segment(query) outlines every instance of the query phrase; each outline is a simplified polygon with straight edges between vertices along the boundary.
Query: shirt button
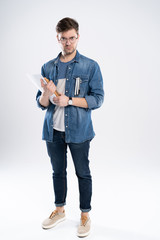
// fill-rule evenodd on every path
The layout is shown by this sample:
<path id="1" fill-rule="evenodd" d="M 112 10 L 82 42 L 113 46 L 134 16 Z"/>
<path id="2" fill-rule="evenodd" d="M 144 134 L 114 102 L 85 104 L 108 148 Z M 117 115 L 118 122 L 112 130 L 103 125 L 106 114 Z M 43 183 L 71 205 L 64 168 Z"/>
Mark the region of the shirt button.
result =
<path id="1" fill-rule="evenodd" d="M 67 114 L 64 115 L 67 116 Z"/>
<path id="2" fill-rule="evenodd" d="M 68 128 L 68 126 L 65 127 Z"/>
<path id="3" fill-rule="evenodd" d="M 66 94 L 68 91 L 69 90 L 66 90 Z"/>
<path id="4" fill-rule="evenodd" d="M 70 79 L 67 78 L 66 80 L 68 81 Z"/>

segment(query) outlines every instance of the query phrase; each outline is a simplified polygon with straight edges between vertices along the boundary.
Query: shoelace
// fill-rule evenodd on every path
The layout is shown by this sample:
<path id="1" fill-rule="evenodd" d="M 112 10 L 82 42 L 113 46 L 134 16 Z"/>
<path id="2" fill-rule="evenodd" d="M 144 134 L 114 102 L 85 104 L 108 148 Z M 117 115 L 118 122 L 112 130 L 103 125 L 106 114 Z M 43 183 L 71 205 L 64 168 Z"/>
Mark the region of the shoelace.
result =
<path id="1" fill-rule="evenodd" d="M 57 216 L 58 211 L 56 210 L 54 210 L 49 217 L 51 220 L 56 214 Z"/>
<path id="2" fill-rule="evenodd" d="M 84 216 L 82 216 L 81 219 L 81 225 L 84 226 L 85 226 L 88 221 L 88 217 Z"/>

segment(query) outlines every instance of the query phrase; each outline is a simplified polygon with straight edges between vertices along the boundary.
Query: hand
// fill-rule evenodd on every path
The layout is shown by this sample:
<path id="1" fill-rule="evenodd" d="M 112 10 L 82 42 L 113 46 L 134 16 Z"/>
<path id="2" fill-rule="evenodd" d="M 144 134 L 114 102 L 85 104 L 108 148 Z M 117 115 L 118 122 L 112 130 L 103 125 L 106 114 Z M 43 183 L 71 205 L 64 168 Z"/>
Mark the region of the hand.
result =
<path id="1" fill-rule="evenodd" d="M 54 103 L 59 106 L 62 107 L 64 107 L 68 105 L 68 103 L 69 97 L 68 97 L 65 95 L 64 94 L 60 94 L 60 96 L 56 97 L 53 98 Z"/>
<path id="2" fill-rule="evenodd" d="M 42 87 L 45 94 L 46 95 L 50 96 L 54 94 L 53 93 L 56 91 L 56 87 L 52 80 L 51 80 L 46 84 L 44 84 L 42 79 L 40 79 L 41 83 L 41 87 Z"/>

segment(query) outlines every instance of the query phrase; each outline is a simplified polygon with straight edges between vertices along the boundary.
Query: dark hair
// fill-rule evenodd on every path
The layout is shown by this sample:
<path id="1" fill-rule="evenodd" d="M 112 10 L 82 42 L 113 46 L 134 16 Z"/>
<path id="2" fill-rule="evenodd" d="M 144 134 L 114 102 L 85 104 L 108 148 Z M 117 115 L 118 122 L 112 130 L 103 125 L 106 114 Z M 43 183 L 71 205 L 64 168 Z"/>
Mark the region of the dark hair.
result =
<path id="1" fill-rule="evenodd" d="M 79 29 L 79 25 L 77 21 L 71 18 L 67 17 L 62 19 L 58 22 L 58 23 L 56 27 L 56 32 L 59 33 L 67 31 L 73 29 L 75 29 L 78 34 Z"/>

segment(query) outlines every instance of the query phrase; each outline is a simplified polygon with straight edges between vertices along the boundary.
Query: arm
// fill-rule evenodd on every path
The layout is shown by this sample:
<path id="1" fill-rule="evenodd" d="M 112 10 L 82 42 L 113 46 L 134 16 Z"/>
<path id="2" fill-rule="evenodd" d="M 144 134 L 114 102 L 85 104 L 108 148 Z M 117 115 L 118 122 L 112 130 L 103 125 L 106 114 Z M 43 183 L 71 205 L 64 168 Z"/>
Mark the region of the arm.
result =
<path id="1" fill-rule="evenodd" d="M 41 85 L 43 89 L 43 93 L 41 95 L 39 99 L 39 102 L 42 106 L 47 107 L 48 107 L 50 103 L 49 101 L 49 97 L 56 91 L 56 87 L 53 82 L 54 81 L 50 81 L 46 84 L 45 85 L 41 79 Z"/>
<path id="2" fill-rule="evenodd" d="M 39 100 L 39 102 L 42 106 L 47 107 L 49 106 L 49 96 L 44 92 L 43 92 L 40 97 Z"/>
<path id="3" fill-rule="evenodd" d="M 90 78 L 89 84 L 90 90 L 89 94 L 86 95 L 85 98 L 87 102 L 88 106 L 89 109 L 93 110 L 99 108 L 102 104 L 104 100 L 104 93 L 103 84 L 103 80 L 101 72 L 99 65 L 95 62 L 94 67 L 93 65 L 92 72 Z"/>
<path id="4" fill-rule="evenodd" d="M 90 90 L 88 95 L 87 95 L 83 98 L 76 97 L 72 97 L 72 105 L 78 107 L 84 108 L 88 108 L 92 110 L 95 109 L 99 108 L 102 104 L 104 99 L 103 80 L 101 72 L 98 64 L 96 62 L 93 67 L 93 68 L 89 85 Z M 58 97 L 56 97 L 53 99 L 56 105 L 62 106 L 64 107 L 68 106 L 69 97 L 63 94 L 62 94 Z"/>
<path id="5" fill-rule="evenodd" d="M 72 105 L 77 107 L 86 108 L 93 109 L 91 110 L 98 108 L 102 105 L 104 97 L 103 82 L 103 80 L 99 66 L 96 62 L 95 64 L 93 67 L 93 68 L 89 85 L 90 89 L 90 91 L 88 95 L 87 95 L 83 98 L 76 97 L 72 97 Z M 68 106 L 69 97 L 63 94 L 59 94 L 61 95 L 57 97 L 54 97 L 53 99 L 56 105 L 65 107 Z"/>
<path id="6" fill-rule="evenodd" d="M 67 95 L 61 94 L 60 96 L 56 97 L 53 98 L 54 101 L 56 105 L 66 107 L 64 106 L 68 106 L 69 97 L 65 96 Z M 72 100 L 72 106 L 80 107 L 84 108 L 88 108 L 88 106 L 87 102 L 85 98 L 79 98 L 73 97 Z"/>
<path id="7" fill-rule="evenodd" d="M 84 108 L 88 108 L 88 106 L 87 102 L 85 98 L 77 98 L 73 97 L 72 100 L 72 105 L 75 106 Z"/>

